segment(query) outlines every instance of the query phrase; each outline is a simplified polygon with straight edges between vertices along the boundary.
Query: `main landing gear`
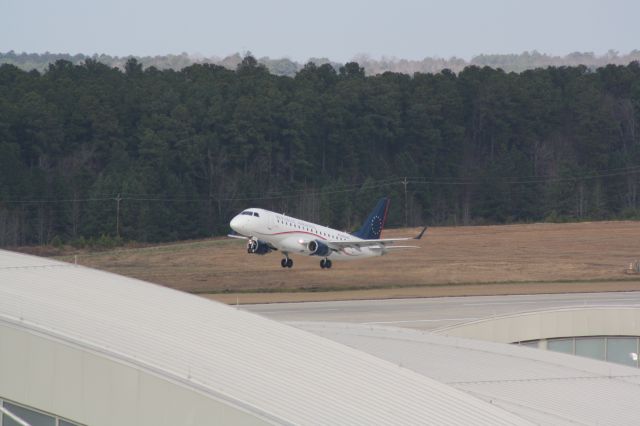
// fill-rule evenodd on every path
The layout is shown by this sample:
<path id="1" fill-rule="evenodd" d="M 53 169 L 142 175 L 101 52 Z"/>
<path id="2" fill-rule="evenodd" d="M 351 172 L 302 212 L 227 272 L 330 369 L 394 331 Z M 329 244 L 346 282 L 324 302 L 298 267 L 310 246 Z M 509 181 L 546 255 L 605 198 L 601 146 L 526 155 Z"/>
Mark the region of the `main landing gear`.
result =
<path id="1" fill-rule="evenodd" d="M 292 268 L 293 264 L 293 260 L 287 256 L 281 260 L 281 266 L 284 268 Z"/>
<path id="2" fill-rule="evenodd" d="M 332 267 L 332 261 L 328 259 L 322 259 L 320 262 L 320 267 L 323 269 L 327 268 L 328 269 Z"/>

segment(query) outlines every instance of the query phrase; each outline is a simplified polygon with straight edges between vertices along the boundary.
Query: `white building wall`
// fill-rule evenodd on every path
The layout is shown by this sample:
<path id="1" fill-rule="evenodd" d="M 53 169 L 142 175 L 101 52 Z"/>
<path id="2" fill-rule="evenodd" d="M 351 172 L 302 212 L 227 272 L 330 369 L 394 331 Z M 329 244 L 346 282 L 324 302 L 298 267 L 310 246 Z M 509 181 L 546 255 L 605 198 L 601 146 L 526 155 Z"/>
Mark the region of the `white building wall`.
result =
<path id="1" fill-rule="evenodd" d="M 161 426 L 219 424 L 250 425 L 263 425 L 269 423 L 238 408 L 199 393 L 135 367 L 102 356 L 22 329 L 0 324 L 0 397 L 82 423 L 98 426 L 117 425 Z"/>
<path id="2" fill-rule="evenodd" d="M 575 308 L 523 313 L 481 320 L 439 329 L 436 333 L 445 335 L 469 338 L 503 343 L 577 336 L 640 336 L 640 309 L 633 307 L 591 307 L 589 308 Z"/>

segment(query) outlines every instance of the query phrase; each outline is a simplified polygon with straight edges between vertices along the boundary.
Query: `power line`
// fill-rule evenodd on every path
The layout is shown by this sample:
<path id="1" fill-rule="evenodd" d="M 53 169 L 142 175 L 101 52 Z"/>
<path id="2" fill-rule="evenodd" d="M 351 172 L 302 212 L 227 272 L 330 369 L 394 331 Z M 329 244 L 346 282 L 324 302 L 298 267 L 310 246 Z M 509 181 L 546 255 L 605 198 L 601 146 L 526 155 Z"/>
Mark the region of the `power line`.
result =
<path id="1" fill-rule="evenodd" d="M 535 184 L 553 182 L 568 182 L 629 175 L 631 174 L 640 173 L 640 165 L 626 167 L 600 170 L 595 173 L 571 176 L 561 176 L 553 175 L 516 177 L 510 176 L 480 176 L 472 178 L 464 177 L 430 177 L 420 176 L 406 177 L 402 179 L 395 177 L 345 185 L 341 184 L 342 188 L 333 190 L 317 190 L 301 189 L 286 191 L 269 192 L 265 195 L 230 197 L 217 197 L 213 196 L 199 197 L 170 197 L 159 194 L 135 194 L 131 193 L 103 194 L 94 197 L 57 199 L 53 198 L 33 199 L 0 199 L 0 203 L 9 204 L 41 204 L 64 203 L 84 203 L 89 202 L 124 201 L 171 202 L 201 202 L 206 201 L 227 202 L 280 200 L 293 199 L 303 196 L 309 196 L 314 197 L 348 193 L 402 184 L 406 190 L 408 184 L 421 185 L 427 184 L 440 185 L 473 185 L 490 182 L 512 185 Z"/>
<path id="2" fill-rule="evenodd" d="M 4 200 L 0 199 L 0 203 L 10 203 L 33 204 L 61 203 L 72 202 L 79 202 L 102 201 L 107 201 L 116 199 L 112 196 L 108 197 L 99 197 L 79 198 L 75 198 L 71 199 L 67 198 L 63 199 L 54 199 L 52 198 L 35 200 L 31 199 L 23 199 L 19 200 L 13 199 Z"/>
<path id="3" fill-rule="evenodd" d="M 297 198 L 303 196 L 319 196 L 343 193 L 354 192 L 364 189 L 372 189 L 395 184 L 396 178 L 392 178 L 379 181 L 355 185 L 351 185 L 341 189 L 320 191 L 298 190 L 292 192 L 286 195 L 269 195 L 250 197 L 251 196 L 233 197 L 227 197 L 219 198 L 214 196 L 200 197 L 168 197 L 160 195 L 151 195 L 133 196 L 123 193 L 108 197 L 64 199 L 19 200 L 15 199 L 4 200 L 0 199 L 0 203 L 25 204 L 41 204 L 54 203 L 77 202 L 110 201 L 124 200 L 133 201 L 152 201 L 179 202 L 220 201 L 250 201 L 267 200 L 290 199 Z M 283 191 L 278 194 L 284 194 Z"/>
<path id="4" fill-rule="evenodd" d="M 547 183 L 548 182 L 566 182 L 596 179 L 606 177 L 622 176 L 636 173 L 640 173 L 640 168 L 612 173 L 606 173 L 572 176 L 565 177 L 555 176 L 547 176 L 520 180 L 516 179 L 512 180 L 507 180 L 495 179 L 491 177 L 479 177 L 475 179 L 471 179 L 452 181 L 443 181 L 435 179 L 423 178 L 409 178 L 411 179 L 409 183 L 418 184 L 460 185 L 469 185 L 481 183 L 488 181 L 497 181 L 498 183 L 511 184 L 509 185 L 520 184 Z"/>
<path id="5" fill-rule="evenodd" d="M 492 180 L 503 180 L 534 179 L 549 179 L 558 178 L 557 174 L 551 175 L 539 175 L 517 176 L 479 176 L 475 179 Z M 597 170 L 591 174 L 595 175 L 599 175 L 603 176 L 610 173 L 619 173 L 623 174 L 640 172 L 640 165 L 634 165 L 632 166 L 628 166 L 616 168 L 604 169 Z M 412 177 L 410 176 L 406 179 L 417 180 L 426 179 L 435 180 L 454 181 L 469 180 L 469 177 L 439 177 L 435 176 L 431 177 L 417 176 Z M 571 178 L 580 178 L 586 175 L 577 175 Z"/>

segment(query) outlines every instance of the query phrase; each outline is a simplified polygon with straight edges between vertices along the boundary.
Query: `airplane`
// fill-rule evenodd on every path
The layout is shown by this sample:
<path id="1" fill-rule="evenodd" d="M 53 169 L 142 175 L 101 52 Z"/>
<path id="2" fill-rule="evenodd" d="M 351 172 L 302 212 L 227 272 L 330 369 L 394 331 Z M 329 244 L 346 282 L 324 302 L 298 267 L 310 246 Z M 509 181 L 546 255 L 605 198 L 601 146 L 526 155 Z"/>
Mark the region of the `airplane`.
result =
<path id="1" fill-rule="evenodd" d="M 393 249 L 420 248 L 416 246 L 393 245 L 398 242 L 421 239 L 427 228 L 426 225 L 417 236 L 412 238 L 380 238 L 386 220 L 390 200 L 386 197 L 379 200 L 358 231 L 351 234 L 260 208 L 249 208 L 236 215 L 229 223 L 234 232 L 227 237 L 247 240 L 247 252 L 251 254 L 264 255 L 276 250 L 281 252 L 284 256 L 280 263 L 283 268 L 291 268 L 293 264 L 290 254 L 299 254 L 321 257 L 320 266 L 323 269 L 332 267 L 332 260 L 351 260 L 384 255 Z"/>

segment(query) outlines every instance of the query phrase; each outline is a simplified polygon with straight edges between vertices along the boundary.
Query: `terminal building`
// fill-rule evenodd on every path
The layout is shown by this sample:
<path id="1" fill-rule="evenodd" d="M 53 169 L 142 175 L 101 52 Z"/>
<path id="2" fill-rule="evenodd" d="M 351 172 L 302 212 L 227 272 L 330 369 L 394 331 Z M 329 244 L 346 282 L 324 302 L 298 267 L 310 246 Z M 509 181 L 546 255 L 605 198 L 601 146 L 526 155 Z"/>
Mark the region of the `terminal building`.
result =
<path id="1" fill-rule="evenodd" d="M 257 425 L 374 424 L 636 424 L 640 414 L 640 372 L 636 366 L 640 318 L 636 309 L 576 309 L 514 315 L 466 323 L 433 332 L 360 324 L 305 322 L 284 324 L 252 313 L 172 289 L 76 265 L 0 250 L 0 425 L 198 425 L 221 424 Z M 560 352 L 592 355 L 592 359 Z"/>

